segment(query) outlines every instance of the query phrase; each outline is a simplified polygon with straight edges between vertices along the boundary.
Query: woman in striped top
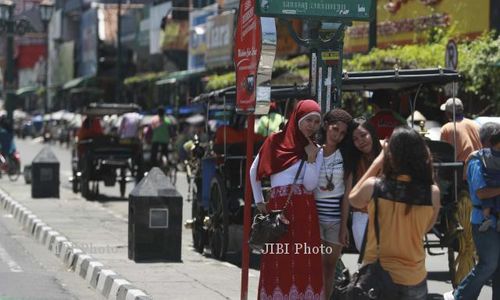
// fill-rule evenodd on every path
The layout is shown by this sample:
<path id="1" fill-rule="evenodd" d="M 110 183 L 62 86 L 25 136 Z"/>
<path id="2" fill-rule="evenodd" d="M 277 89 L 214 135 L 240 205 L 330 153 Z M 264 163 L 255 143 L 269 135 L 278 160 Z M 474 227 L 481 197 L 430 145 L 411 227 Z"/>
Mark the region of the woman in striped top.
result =
<path id="1" fill-rule="evenodd" d="M 350 190 L 352 181 L 345 169 L 347 152 L 346 148 L 349 144 L 344 137 L 350 137 L 349 126 L 352 120 L 351 115 L 342 109 L 333 109 L 325 115 L 321 138 L 322 148 L 318 155 L 319 169 L 320 167 L 318 186 L 315 191 L 315 196 L 320 226 L 320 234 L 323 245 L 322 257 L 323 269 L 323 276 L 325 299 L 330 299 L 333 289 L 336 265 L 341 253 L 343 247 L 348 245 L 349 241 L 349 234 L 347 224 L 349 208 L 349 204 L 346 198 Z"/>

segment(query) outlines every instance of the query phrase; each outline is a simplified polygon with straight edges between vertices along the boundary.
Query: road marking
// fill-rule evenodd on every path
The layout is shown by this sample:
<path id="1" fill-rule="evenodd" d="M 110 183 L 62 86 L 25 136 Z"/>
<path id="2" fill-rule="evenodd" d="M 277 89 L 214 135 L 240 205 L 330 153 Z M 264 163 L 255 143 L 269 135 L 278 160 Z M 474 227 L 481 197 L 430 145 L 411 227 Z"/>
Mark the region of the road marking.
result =
<path id="1" fill-rule="evenodd" d="M 12 273 L 13 272 L 23 272 L 23 270 L 11 257 L 4 248 L 0 246 L 0 260 L 4 261 L 8 266 Z"/>
<path id="2" fill-rule="evenodd" d="M 13 218 L 13 215 L 11 214 L 5 214 L 4 217 L 7 218 Z"/>

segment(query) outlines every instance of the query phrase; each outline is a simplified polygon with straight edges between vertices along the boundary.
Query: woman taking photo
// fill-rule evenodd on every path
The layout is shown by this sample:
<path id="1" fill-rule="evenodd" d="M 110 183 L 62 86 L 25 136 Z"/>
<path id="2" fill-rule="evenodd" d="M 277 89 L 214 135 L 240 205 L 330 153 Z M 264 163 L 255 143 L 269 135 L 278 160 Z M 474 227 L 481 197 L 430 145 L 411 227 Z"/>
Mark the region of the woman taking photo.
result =
<path id="1" fill-rule="evenodd" d="M 330 299 L 333 289 L 335 278 L 336 264 L 341 254 L 342 248 L 348 246 L 349 242 L 349 234 L 347 224 L 349 209 L 348 195 L 349 195 L 352 180 L 350 174 L 344 170 L 349 170 L 347 155 L 349 151 L 346 147 L 350 144 L 346 139 L 351 136 L 349 131 L 352 118 L 350 114 L 341 109 L 333 109 L 324 116 L 324 125 L 321 131 L 321 140 L 322 148 L 318 155 L 318 163 L 320 167 L 318 186 L 315 191 L 316 204 L 320 225 L 320 236 L 325 250 L 322 252 L 323 266 L 323 278 L 325 299 Z"/>
<path id="2" fill-rule="evenodd" d="M 352 206 L 358 208 L 368 207 L 369 218 L 363 264 L 370 264 L 379 259 L 382 266 L 390 274 L 393 281 L 398 287 L 398 299 L 425 300 L 427 296 L 425 257 L 423 242 L 424 235 L 431 229 L 437 218 L 440 207 L 440 198 L 439 189 L 433 180 L 432 158 L 424 140 L 416 131 L 407 127 L 397 127 L 393 133 L 388 144 L 376 159 L 365 174 L 353 188 L 349 196 L 349 200 Z M 377 205 L 379 229 L 380 236 L 378 246 L 375 234 L 375 205 Z M 376 179 L 377 171 L 382 166 L 382 178 Z"/>
<path id="3" fill-rule="evenodd" d="M 267 244 L 261 255 L 258 299 L 301 299 L 305 298 L 318 299 L 322 296 L 321 247 L 317 214 L 313 191 L 317 187 L 319 170 L 316 161 L 319 148 L 312 142 L 312 138 L 318 130 L 321 122 L 319 105 L 314 100 L 304 100 L 298 102 L 283 130 L 268 137 L 262 146 L 251 167 L 250 176 L 254 198 L 258 209 L 265 213 L 271 210 L 279 210 L 283 208 L 288 198 L 288 194 L 292 192 L 290 200 L 285 212 L 285 222 L 289 222 L 288 231 L 279 241 L 273 244 Z M 269 202 L 264 202 L 261 181 L 265 178 L 270 178 L 271 187 Z M 294 186 L 294 180 L 303 160 L 305 159 Z"/>
<path id="4" fill-rule="evenodd" d="M 377 156 L 378 156 L 382 149 L 374 127 L 364 119 L 356 118 L 353 122 L 352 141 L 354 145 L 353 160 L 351 172 L 352 172 L 352 185 L 354 186 L 366 172 Z M 360 251 L 368 218 L 368 215 L 366 207 L 361 208 L 352 208 L 352 231 L 355 245 L 358 251 Z"/>

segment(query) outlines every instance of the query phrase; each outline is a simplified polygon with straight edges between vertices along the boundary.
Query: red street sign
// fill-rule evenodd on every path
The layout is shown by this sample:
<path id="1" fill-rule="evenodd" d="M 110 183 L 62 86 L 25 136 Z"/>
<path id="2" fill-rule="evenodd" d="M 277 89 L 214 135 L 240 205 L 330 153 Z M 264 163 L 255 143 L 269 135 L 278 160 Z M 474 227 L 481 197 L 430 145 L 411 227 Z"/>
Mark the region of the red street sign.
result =
<path id="1" fill-rule="evenodd" d="M 255 0 L 240 0 L 240 8 L 237 21 L 237 25 L 235 37 L 235 43 L 234 58 L 236 74 L 236 111 L 250 112 L 255 110 L 256 100 L 257 72 L 261 49 L 261 29 L 260 18 L 255 13 Z"/>

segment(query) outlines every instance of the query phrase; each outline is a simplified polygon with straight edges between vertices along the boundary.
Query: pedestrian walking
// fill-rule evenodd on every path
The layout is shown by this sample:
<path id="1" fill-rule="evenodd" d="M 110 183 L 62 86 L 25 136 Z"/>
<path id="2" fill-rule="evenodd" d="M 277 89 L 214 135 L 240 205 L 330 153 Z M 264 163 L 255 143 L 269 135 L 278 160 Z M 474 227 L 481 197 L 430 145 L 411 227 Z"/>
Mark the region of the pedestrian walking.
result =
<path id="1" fill-rule="evenodd" d="M 317 212 L 313 191 L 318 183 L 319 165 L 317 161 L 319 148 L 312 140 L 320 126 L 320 106 L 313 100 L 303 100 L 298 103 L 283 130 L 268 137 L 262 146 L 252 165 L 250 172 L 250 177 L 254 198 L 258 209 L 262 212 L 282 209 L 287 201 L 289 193 L 292 193 L 289 204 L 285 212 L 285 222 L 289 222 L 288 232 L 276 243 L 267 245 L 263 250 L 261 258 L 258 299 L 318 299 L 322 296 L 321 245 Z M 264 178 L 270 178 L 271 187 L 269 201 L 264 201 L 261 182 Z M 297 174 L 297 182 L 293 184 Z"/>
<path id="2" fill-rule="evenodd" d="M 120 126 L 118 130 L 118 133 L 121 139 L 129 139 L 138 138 L 138 132 L 140 124 L 141 119 L 141 115 L 139 113 L 135 112 L 129 112 L 125 114 L 124 114 L 121 121 Z"/>
<path id="3" fill-rule="evenodd" d="M 318 155 L 318 163 L 320 166 L 318 187 L 315 190 L 316 208 L 317 206 L 320 229 L 320 235 L 325 251 L 322 252 L 323 274 L 324 289 L 325 299 L 330 299 L 334 287 L 336 267 L 339 258 L 340 258 L 343 247 L 348 246 L 349 242 L 348 220 L 349 208 L 348 196 L 351 188 L 352 178 L 349 172 L 350 168 L 345 166 L 349 163 L 348 155 L 350 142 L 345 140 L 350 138 L 350 132 L 349 132 L 352 116 L 343 109 L 333 109 L 324 116 L 324 124 L 321 130 L 321 137 L 320 144 L 323 146 Z"/>
<path id="4" fill-rule="evenodd" d="M 445 103 L 440 106 L 440 109 L 445 112 L 449 122 L 442 126 L 441 131 L 441 141 L 444 141 L 452 145 L 456 145 L 457 161 L 465 162 L 471 153 L 481 148 L 481 144 L 479 134 L 479 126 L 474 121 L 464 117 L 464 109 L 462 101 L 458 98 L 449 98 Z M 453 121 L 453 106 L 455 106 L 455 117 L 456 125 Z M 456 144 L 454 142 L 456 136 Z M 455 125 L 456 127 L 456 135 L 455 132 Z"/>
<path id="5" fill-rule="evenodd" d="M 488 160 L 496 160 L 497 164 L 500 160 L 500 124 L 494 123 L 485 123 L 480 130 L 480 136 L 481 142 L 484 148 L 477 152 L 472 154 L 467 164 L 467 180 L 471 199 L 473 207 L 471 214 L 472 234 L 478 258 L 477 264 L 461 282 L 455 290 L 444 294 L 444 300 L 468 300 L 477 299 L 483 286 L 490 280 L 492 280 L 492 300 L 500 299 L 500 233 L 495 229 L 496 224 L 492 224 L 484 231 L 479 230 L 485 219 L 482 206 L 484 201 L 496 197 L 500 197 L 500 187 L 489 187 L 485 177 L 485 170 L 482 159 L 486 155 L 491 154 Z"/>
<path id="6" fill-rule="evenodd" d="M 382 148 L 374 127 L 363 118 L 357 118 L 353 120 L 352 141 L 354 146 L 353 149 L 351 169 L 352 177 L 352 187 L 356 184 L 366 172 L 380 152 Z M 366 207 L 358 208 L 352 206 L 352 230 L 354 242 L 358 251 L 360 251 L 368 218 L 368 212 Z M 381 171 L 379 170 L 377 170 L 377 174 Z"/>
<path id="7" fill-rule="evenodd" d="M 390 275 L 393 281 L 397 286 L 398 299 L 413 300 L 425 300 L 427 296 L 427 289 L 425 261 L 425 252 L 423 242 L 424 236 L 433 226 L 437 218 L 440 207 L 440 194 L 438 186 L 433 181 L 432 159 L 428 148 L 423 138 L 414 130 L 408 127 L 399 127 L 394 130 L 388 143 L 364 175 L 353 188 L 349 196 L 349 200 L 352 206 L 359 208 L 368 207 L 369 218 L 364 255 L 363 264 L 370 264 L 379 259 L 382 266 Z M 375 211 L 377 211 L 378 223 L 379 239 L 375 238 Z M 382 177 L 378 179 L 374 176 L 383 165 Z"/>
<path id="8" fill-rule="evenodd" d="M 169 130 L 170 123 L 170 119 L 165 116 L 165 111 L 163 107 L 159 107 L 157 110 L 157 115 L 153 118 L 151 122 L 152 134 L 151 157 L 151 162 L 152 166 L 159 166 L 158 157 L 158 153 L 162 154 L 160 155 L 160 161 L 162 156 L 168 159 L 168 145 L 170 137 Z"/>

